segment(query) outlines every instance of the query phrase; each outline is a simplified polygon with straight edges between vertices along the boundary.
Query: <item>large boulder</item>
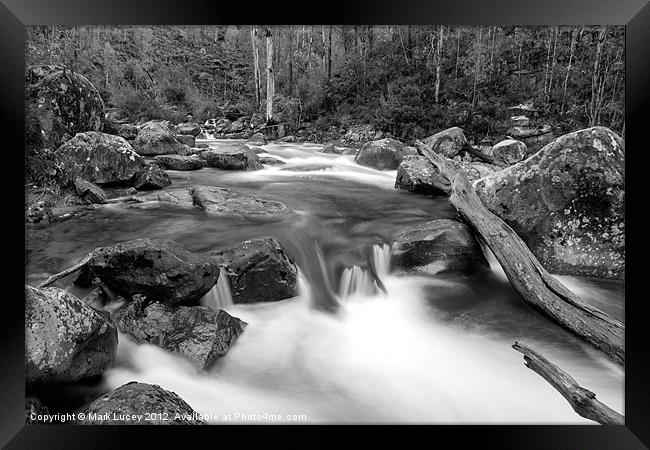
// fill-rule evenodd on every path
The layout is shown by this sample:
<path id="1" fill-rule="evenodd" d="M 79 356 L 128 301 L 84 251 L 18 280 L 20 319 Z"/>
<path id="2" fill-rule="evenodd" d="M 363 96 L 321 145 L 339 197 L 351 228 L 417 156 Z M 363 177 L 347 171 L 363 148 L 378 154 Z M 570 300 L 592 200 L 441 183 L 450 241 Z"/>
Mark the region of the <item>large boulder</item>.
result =
<path id="1" fill-rule="evenodd" d="M 174 136 L 179 142 L 189 147 L 194 147 L 195 143 L 195 137 L 191 135 L 178 134 Z"/>
<path id="2" fill-rule="evenodd" d="M 219 275 L 219 268 L 208 258 L 192 253 L 170 239 L 150 239 L 144 238 L 95 249 L 87 265 L 91 275 L 97 277 L 114 292 L 125 297 L 141 294 L 153 301 L 159 301 L 169 304 L 193 304 L 208 292 L 215 284 Z"/>
<path id="3" fill-rule="evenodd" d="M 229 131 L 232 133 L 238 133 L 243 131 L 245 127 L 245 125 L 243 121 L 239 120 L 236 120 L 231 123 L 229 127 Z"/>
<path id="4" fill-rule="evenodd" d="M 266 139 L 263 133 L 254 133 L 247 141 L 248 144 L 256 146 L 264 145 L 268 144 L 267 143 Z"/>
<path id="5" fill-rule="evenodd" d="M 98 398 L 90 404 L 84 414 L 84 418 L 76 422 L 81 425 L 199 425 L 205 423 L 198 414 L 180 397 L 176 393 L 164 389 L 157 385 L 134 382 L 130 382 Z"/>
<path id="6" fill-rule="evenodd" d="M 118 124 L 117 135 L 124 138 L 125 140 L 129 140 L 131 141 L 135 139 L 139 132 L 139 128 L 135 125 L 126 123 L 124 124 Z"/>
<path id="7" fill-rule="evenodd" d="M 492 156 L 497 159 L 511 165 L 521 161 L 528 156 L 528 150 L 526 144 L 520 141 L 513 139 L 507 139 L 500 142 L 493 146 L 492 151 Z"/>
<path id="8" fill-rule="evenodd" d="M 194 137 L 198 136 L 201 132 L 201 128 L 199 124 L 192 122 L 185 122 L 176 125 L 176 133 L 184 135 L 190 135 Z"/>
<path id="9" fill-rule="evenodd" d="M 449 158 L 452 158 L 457 155 L 464 146 L 469 145 L 462 129 L 458 127 L 453 127 L 428 137 L 422 140 L 424 144 L 428 145 L 432 150 Z"/>
<path id="10" fill-rule="evenodd" d="M 395 184 L 395 188 L 422 194 L 445 194 L 445 192 L 450 186 L 447 180 L 442 176 L 437 168 L 422 156 L 410 155 L 403 158 L 398 168 Z"/>
<path id="11" fill-rule="evenodd" d="M 297 292 L 297 267 L 295 263 L 288 255 L 277 240 L 273 238 L 262 238 L 245 241 L 225 250 L 212 251 L 208 254 L 217 264 L 224 268 L 229 280 L 233 303 L 248 303 L 277 301 L 296 296 Z"/>
<path id="12" fill-rule="evenodd" d="M 54 153 L 60 169 L 62 178 L 66 181 L 72 182 L 78 177 L 95 184 L 126 184 L 131 183 L 133 176 L 144 168 L 144 160 L 137 154 L 126 140 L 120 137 L 99 132 L 90 131 L 78 134 L 57 149 Z"/>
<path id="13" fill-rule="evenodd" d="M 452 160 L 451 163 L 456 169 L 464 173 L 470 182 L 483 178 L 501 169 L 501 167 L 486 163 L 473 161 L 471 162 L 459 160 Z"/>
<path id="14" fill-rule="evenodd" d="M 148 304 L 145 298 L 137 298 L 117 313 L 117 324 L 120 331 L 128 334 L 139 343 L 148 343 L 157 345 L 166 350 L 181 355 L 196 365 L 202 370 L 208 370 L 217 359 L 225 355 L 243 331 L 246 323 L 222 310 L 214 310 L 206 306 L 177 306 L 171 307 L 157 302 Z"/>
<path id="15" fill-rule="evenodd" d="M 37 71 L 31 70 L 26 89 L 26 118 L 36 131 L 34 135 L 40 140 L 40 148 L 57 148 L 64 142 L 79 133 L 89 131 L 99 131 L 103 130 L 105 119 L 104 104 L 98 91 L 86 78 L 79 74 L 66 70 L 47 70 L 35 76 Z"/>
<path id="16" fill-rule="evenodd" d="M 453 272 L 457 273 L 470 274 L 489 269 L 489 265 L 484 256 L 480 245 L 473 235 L 470 229 L 463 223 L 450 219 L 438 219 L 406 228 L 396 237 L 392 247 L 392 254 L 391 263 L 393 267 L 410 271 L 438 274 Z"/>
<path id="17" fill-rule="evenodd" d="M 208 166 L 226 170 L 242 170 L 247 171 L 254 170 L 258 170 L 263 168 L 258 156 L 253 152 L 244 144 L 236 144 L 234 145 L 221 147 L 216 149 L 211 149 L 203 153 L 203 156 L 206 161 Z"/>
<path id="18" fill-rule="evenodd" d="M 194 205 L 211 215 L 225 217 L 242 217 L 253 220 L 272 220 L 284 217 L 290 212 L 286 206 L 280 202 L 244 194 L 229 189 L 212 186 L 195 186 L 189 189 L 193 199 Z"/>
<path id="19" fill-rule="evenodd" d="M 359 152 L 355 155 L 355 160 L 358 164 L 375 168 L 381 170 L 392 170 L 397 169 L 403 158 L 408 155 L 417 155 L 417 151 L 413 148 L 407 146 L 400 142 L 389 138 L 388 138 L 365 143 Z"/>
<path id="20" fill-rule="evenodd" d="M 88 202 L 92 204 L 103 204 L 107 203 L 107 196 L 105 192 L 99 187 L 79 177 L 75 177 L 74 184 L 77 195 Z"/>
<path id="21" fill-rule="evenodd" d="M 506 221 L 526 243 L 545 268 L 553 273 L 613 278 L 623 278 L 625 271 L 625 241 L 624 237 L 625 217 L 625 187 L 624 144 L 618 135 L 605 127 L 594 127 L 563 135 L 526 160 L 477 181 L 475 187 L 484 204 L 494 213 Z"/>
<path id="22" fill-rule="evenodd" d="M 156 163 L 164 169 L 172 170 L 187 171 L 196 170 L 206 166 L 206 162 L 197 156 L 166 155 L 159 155 L 155 157 Z"/>
<path id="23" fill-rule="evenodd" d="M 28 386 L 46 386 L 73 382 L 102 373 L 112 365 L 116 357 L 118 340 L 117 330 L 108 313 L 97 310 L 85 304 L 75 296 L 61 289 L 53 287 L 40 289 L 25 285 L 25 359 L 26 381 Z"/>
<path id="24" fill-rule="evenodd" d="M 134 187 L 139 190 L 150 190 L 161 189 L 172 184 L 171 180 L 168 175 L 163 169 L 156 165 L 149 165 L 135 175 L 133 182 Z"/>
<path id="25" fill-rule="evenodd" d="M 165 121 L 151 121 L 142 125 L 138 134 L 133 143 L 134 149 L 141 155 L 150 156 L 164 154 L 176 154 L 183 151 L 184 144 L 178 141 L 174 135 L 169 123 Z"/>

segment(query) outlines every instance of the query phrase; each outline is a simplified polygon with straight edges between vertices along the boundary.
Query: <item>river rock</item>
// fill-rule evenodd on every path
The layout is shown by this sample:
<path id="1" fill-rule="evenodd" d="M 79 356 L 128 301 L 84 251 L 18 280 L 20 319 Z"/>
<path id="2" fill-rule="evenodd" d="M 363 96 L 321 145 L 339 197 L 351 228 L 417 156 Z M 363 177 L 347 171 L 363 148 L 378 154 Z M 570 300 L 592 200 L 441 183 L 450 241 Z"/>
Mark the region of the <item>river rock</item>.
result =
<path id="1" fill-rule="evenodd" d="M 413 226 L 402 231 L 396 238 L 392 246 L 392 267 L 412 271 L 436 274 L 440 273 L 457 272 L 465 274 L 471 274 L 490 268 L 484 256 L 480 245 L 474 237 L 470 229 L 464 224 L 455 220 L 447 219 L 439 219 Z"/>
<path id="2" fill-rule="evenodd" d="M 205 423 L 192 408 L 180 397 L 176 393 L 164 389 L 157 385 L 135 382 L 130 382 L 98 398 L 89 405 L 84 415 L 84 419 L 76 421 L 81 425 L 200 425 Z M 133 420 L 134 415 L 140 419 Z M 103 420 L 98 418 L 108 418 Z"/>
<path id="3" fill-rule="evenodd" d="M 225 355 L 236 341 L 238 337 L 244 330 L 246 323 L 222 310 L 214 310 L 207 306 L 177 306 L 171 307 L 157 302 L 148 304 L 144 298 L 137 298 L 117 313 L 117 326 L 121 332 L 129 334 L 136 342 L 155 344 L 168 351 L 181 355 L 195 364 L 202 370 L 208 370 L 217 359 Z"/>
<path id="4" fill-rule="evenodd" d="M 215 262 L 224 268 L 229 280 L 233 303 L 248 303 L 277 301 L 296 296 L 297 292 L 297 267 L 295 263 L 288 255 L 277 240 L 269 237 L 245 241 L 225 250 L 212 251 L 208 254 Z"/>
<path id="5" fill-rule="evenodd" d="M 432 150 L 449 158 L 452 158 L 457 155 L 464 146 L 469 145 L 462 129 L 458 127 L 453 127 L 428 137 L 422 140 L 424 144 L 428 145 Z"/>
<path id="6" fill-rule="evenodd" d="M 46 386 L 74 382 L 84 378 L 101 374 L 113 364 L 116 356 L 118 339 L 117 330 L 108 313 L 97 310 L 85 304 L 73 295 L 61 289 L 53 287 L 40 289 L 25 285 L 25 350 L 26 382 L 28 386 Z"/>
<path id="7" fill-rule="evenodd" d="M 135 125 L 126 123 L 128 124 L 119 124 L 117 130 L 117 135 L 124 138 L 125 140 L 130 141 L 134 140 L 137 136 L 139 132 L 139 128 Z"/>
<path id="8" fill-rule="evenodd" d="M 238 133 L 243 131 L 245 127 L 245 125 L 243 121 L 239 120 L 235 120 L 230 124 L 229 129 L 230 133 Z"/>
<path id="9" fill-rule="evenodd" d="M 265 145 L 267 144 L 266 138 L 265 138 L 264 134 L 260 133 L 255 133 L 247 140 L 247 144 L 256 146 Z"/>
<path id="10" fill-rule="evenodd" d="M 193 147 L 195 144 L 195 137 L 191 135 L 188 135 L 178 134 L 174 136 L 176 140 L 185 145 L 189 147 Z"/>
<path id="11" fill-rule="evenodd" d="M 211 260 L 191 252 L 170 239 L 152 239 L 144 238 L 95 249 L 87 266 L 93 277 L 97 277 L 114 292 L 127 298 L 139 293 L 154 301 L 158 301 L 168 304 L 191 304 L 197 301 L 213 287 L 219 277 L 219 269 Z"/>
<path id="12" fill-rule="evenodd" d="M 369 141 L 382 139 L 383 133 L 375 129 L 373 125 L 369 124 L 362 124 L 360 125 L 354 125 L 350 127 L 344 135 L 343 140 L 349 143 L 356 144 L 362 144 Z"/>
<path id="13" fill-rule="evenodd" d="M 26 98 L 26 119 L 31 122 L 37 131 L 35 135 L 40 139 L 40 148 L 56 148 L 78 133 L 103 130 L 105 119 L 104 105 L 99 93 L 90 81 L 80 74 L 65 70 L 48 70 L 43 72 L 41 76 L 34 76 L 29 79 L 25 90 Z"/>
<path id="14" fill-rule="evenodd" d="M 126 184 L 131 183 L 134 176 L 144 168 L 144 160 L 133 149 L 127 141 L 121 137 L 99 132 L 90 131 L 78 134 L 61 146 L 54 152 L 63 180 L 71 182 L 78 177 L 95 184 Z"/>
<path id="15" fill-rule="evenodd" d="M 107 203 L 107 196 L 105 192 L 99 187 L 77 176 L 74 181 L 75 188 L 77 193 L 80 197 L 90 203 L 97 204 L 103 204 Z"/>
<path id="16" fill-rule="evenodd" d="M 271 156 L 260 156 L 260 160 L 262 164 L 273 165 L 280 165 L 285 164 L 284 162 L 278 159 Z"/>
<path id="17" fill-rule="evenodd" d="M 283 138 L 278 139 L 278 142 L 287 143 L 295 143 L 296 141 L 296 137 L 292 135 L 288 135 L 290 136 L 281 137 Z"/>
<path id="18" fill-rule="evenodd" d="M 35 424 L 46 423 L 46 420 L 39 420 L 39 416 L 45 416 L 50 414 L 49 410 L 38 398 L 34 397 L 25 397 L 25 424 Z"/>
<path id="19" fill-rule="evenodd" d="M 450 186 L 446 179 L 442 176 L 437 168 L 422 156 L 410 155 L 403 158 L 398 168 L 395 184 L 396 188 L 416 193 L 425 194 L 444 195 L 446 190 L 450 189 Z"/>
<path id="20" fill-rule="evenodd" d="M 528 150 L 526 146 L 523 142 L 513 139 L 507 139 L 496 144 L 492 149 L 492 155 L 497 159 L 511 165 L 521 161 L 528 156 Z"/>
<path id="21" fill-rule="evenodd" d="M 452 160 L 452 165 L 458 170 L 463 172 L 470 182 L 472 182 L 492 174 L 497 171 L 502 169 L 501 167 L 483 162 L 473 161 L 470 162 L 461 160 Z"/>
<path id="22" fill-rule="evenodd" d="M 225 170 L 242 170 L 247 171 L 254 170 L 258 170 L 263 168 L 258 156 L 246 146 L 242 144 L 236 144 L 229 147 L 222 147 L 215 149 L 210 149 L 202 154 L 209 166 Z"/>
<path id="23" fill-rule="evenodd" d="M 166 155 L 159 155 L 155 157 L 156 163 L 165 169 L 172 170 L 187 171 L 196 170 L 206 166 L 206 162 L 197 156 Z"/>
<path id="24" fill-rule="evenodd" d="M 617 134 L 604 127 L 593 127 L 562 136 L 526 160 L 495 173 L 476 182 L 475 187 L 483 203 L 494 213 L 508 223 L 526 243 L 545 268 L 552 273 L 623 279 L 625 271 L 625 197 L 624 143 Z"/>
<path id="25" fill-rule="evenodd" d="M 190 122 L 185 122 L 176 125 L 176 133 L 183 135 L 190 135 L 194 137 L 198 136 L 201 132 L 201 128 L 198 123 Z"/>
<path id="26" fill-rule="evenodd" d="M 242 217 L 253 220 L 272 220 L 284 217 L 290 213 L 288 209 L 284 204 L 280 202 L 244 194 L 229 189 L 212 186 L 196 186 L 189 189 L 195 205 L 199 208 L 214 216 L 229 217 Z"/>
<path id="27" fill-rule="evenodd" d="M 134 176 L 134 187 L 139 190 L 150 190 L 161 189 L 172 184 L 171 180 L 165 171 L 156 165 L 149 165 Z"/>
<path id="28" fill-rule="evenodd" d="M 531 155 L 539 150 L 546 145 L 553 141 L 555 138 L 551 125 L 544 125 L 542 126 L 515 126 L 508 129 L 506 133 L 509 138 L 519 140 L 526 144 L 528 151 L 528 155 Z"/>
<path id="29" fill-rule="evenodd" d="M 167 121 L 150 121 L 142 125 L 138 134 L 133 143 L 134 149 L 141 155 L 151 156 L 163 154 L 176 154 L 182 151 L 183 144 L 176 139 Z"/>
<path id="30" fill-rule="evenodd" d="M 411 147 L 409 147 L 400 142 L 389 138 L 368 142 L 364 145 L 356 155 L 355 160 L 358 164 L 375 168 L 381 170 L 392 170 L 397 169 L 403 158 L 408 155 L 417 155 L 417 151 Z"/>

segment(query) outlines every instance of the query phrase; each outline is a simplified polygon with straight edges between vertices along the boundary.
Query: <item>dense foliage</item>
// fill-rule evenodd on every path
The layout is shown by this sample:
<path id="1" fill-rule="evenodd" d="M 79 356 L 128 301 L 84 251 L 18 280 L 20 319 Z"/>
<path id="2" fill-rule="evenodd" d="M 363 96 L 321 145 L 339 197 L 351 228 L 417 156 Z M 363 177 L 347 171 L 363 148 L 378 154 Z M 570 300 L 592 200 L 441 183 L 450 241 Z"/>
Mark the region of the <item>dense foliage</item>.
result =
<path id="1" fill-rule="evenodd" d="M 604 125 L 620 133 L 624 125 L 624 27 L 608 26 L 493 27 L 445 26 L 295 26 L 266 27 L 274 39 L 275 115 L 294 129 L 308 122 L 319 129 L 369 122 L 401 139 L 420 137 L 449 126 L 463 126 L 474 140 L 499 136 L 505 132 L 510 114 L 506 107 L 533 100 L 542 120 L 565 132 L 593 125 Z M 264 111 L 264 80 L 258 105 L 255 93 L 252 35 L 249 26 L 113 26 L 61 27 L 28 27 L 27 64 L 63 64 L 87 77 L 97 86 L 107 106 L 133 121 L 164 117 L 179 122 L 190 112 L 198 121 L 219 115 L 220 106 L 235 106 L 246 112 Z M 264 35 L 258 44 L 261 65 L 266 66 Z"/>

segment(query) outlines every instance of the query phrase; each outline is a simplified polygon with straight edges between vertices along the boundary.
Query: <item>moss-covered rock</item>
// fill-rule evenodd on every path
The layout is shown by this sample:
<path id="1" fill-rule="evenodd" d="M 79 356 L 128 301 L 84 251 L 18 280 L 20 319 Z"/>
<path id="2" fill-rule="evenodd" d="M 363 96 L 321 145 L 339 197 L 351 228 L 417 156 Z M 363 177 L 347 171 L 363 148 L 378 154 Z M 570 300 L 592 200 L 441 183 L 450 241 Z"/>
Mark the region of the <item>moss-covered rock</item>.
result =
<path id="1" fill-rule="evenodd" d="M 614 278 L 623 278 L 625 271 L 625 191 L 624 144 L 618 135 L 605 127 L 594 127 L 561 136 L 528 159 L 479 180 L 475 185 L 480 198 L 490 210 L 508 223 L 527 244 L 546 269 L 553 273 Z"/>
<path id="2" fill-rule="evenodd" d="M 47 70 L 31 70 L 27 80 L 26 91 L 26 105 L 27 117 L 30 122 L 30 127 L 35 128 L 38 133 L 31 133 L 40 136 L 41 143 L 33 143 L 40 148 L 57 148 L 64 142 L 81 132 L 92 131 L 102 131 L 105 120 L 104 104 L 99 93 L 92 83 L 80 74 L 56 68 L 51 68 Z"/>
<path id="3" fill-rule="evenodd" d="M 25 352 L 26 382 L 28 386 L 46 386 L 73 382 L 84 378 L 101 374 L 113 364 L 117 350 L 117 330 L 108 313 L 97 310 L 87 305 L 70 293 L 55 287 L 40 289 L 25 285 Z"/>

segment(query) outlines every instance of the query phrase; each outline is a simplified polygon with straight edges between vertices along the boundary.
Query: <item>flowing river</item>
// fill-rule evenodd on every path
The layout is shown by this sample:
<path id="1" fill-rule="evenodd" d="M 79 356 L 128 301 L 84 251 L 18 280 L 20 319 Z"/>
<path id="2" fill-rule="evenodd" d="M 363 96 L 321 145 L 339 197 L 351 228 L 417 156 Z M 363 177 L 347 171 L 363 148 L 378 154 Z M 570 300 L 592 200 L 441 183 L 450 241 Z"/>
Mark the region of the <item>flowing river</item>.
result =
<path id="1" fill-rule="evenodd" d="M 599 400 L 624 414 L 624 370 L 525 304 L 509 284 L 495 259 L 487 250 L 492 271 L 477 276 L 428 276 L 389 272 L 388 264 L 390 239 L 404 227 L 437 218 L 455 218 L 455 211 L 444 197 L 415 195 L 393 189 L 396 171 L 379 171 L 357 165 L 352 156 L 321 154 L 319 144 L 268 144 L 262 149 L 286 164 L 245 173 L 207 168 L 191 172 L 169 171 L 174 188 L 202 185 L 221 186 L 283 202 L 295 213 L 287 221 L 267 222 L 209 217 L 200 211 L 152 205 L 109 204 L 96 209 L 83 216 L 27 231 L 27 284 L 35 284 L 45 276 L 71 266 L 96 247 L 138 238 L 170 238 L 194 252 L 205 252 L 251 238 L 274 236 L 296 260 L 302 273 L 309 273 L 319 266 L 307 248 L 316 241 L 323 252 L 324 263 L 338 276 L 333 287 L 343 299 L 337 315 L 314 308 L 314 287 L 301 275 L 298 297 L 274 303 L 235 305 L 227 301 L 227 287 L 217 286 L 204 300 L 249 323 L 235 345 L 208 373 L 200 373 L 186 361 L 153 345 L 137 345 L 126 335 L 120 335 L 117 361 L 98 384 L 70 390 L 71 396 L 90 391 L 108 392 L 130 381 L 153 383 L 177 393 L 198 412 L 211 416 L 213 423 L 232 423 L 305 423 L 550 423 L 594 423 L 578 416 L 566 401 L 544 379 L 524 366 L 523 356 L 510 347 L 517 340 L 527 343 L 572 375 L 583 386 L 595 392 Z M 564 276 L 558 278 L 585 301 L 623 321 L 624 317 L 624 284 Z M 365 288 L 364 273 L 353 270 L 352 250 L 374 246 L 374 259 L 387 293 Z M 57 284 L 82 297 L 87 292 L 73 285 L 72 276 Z"/>

